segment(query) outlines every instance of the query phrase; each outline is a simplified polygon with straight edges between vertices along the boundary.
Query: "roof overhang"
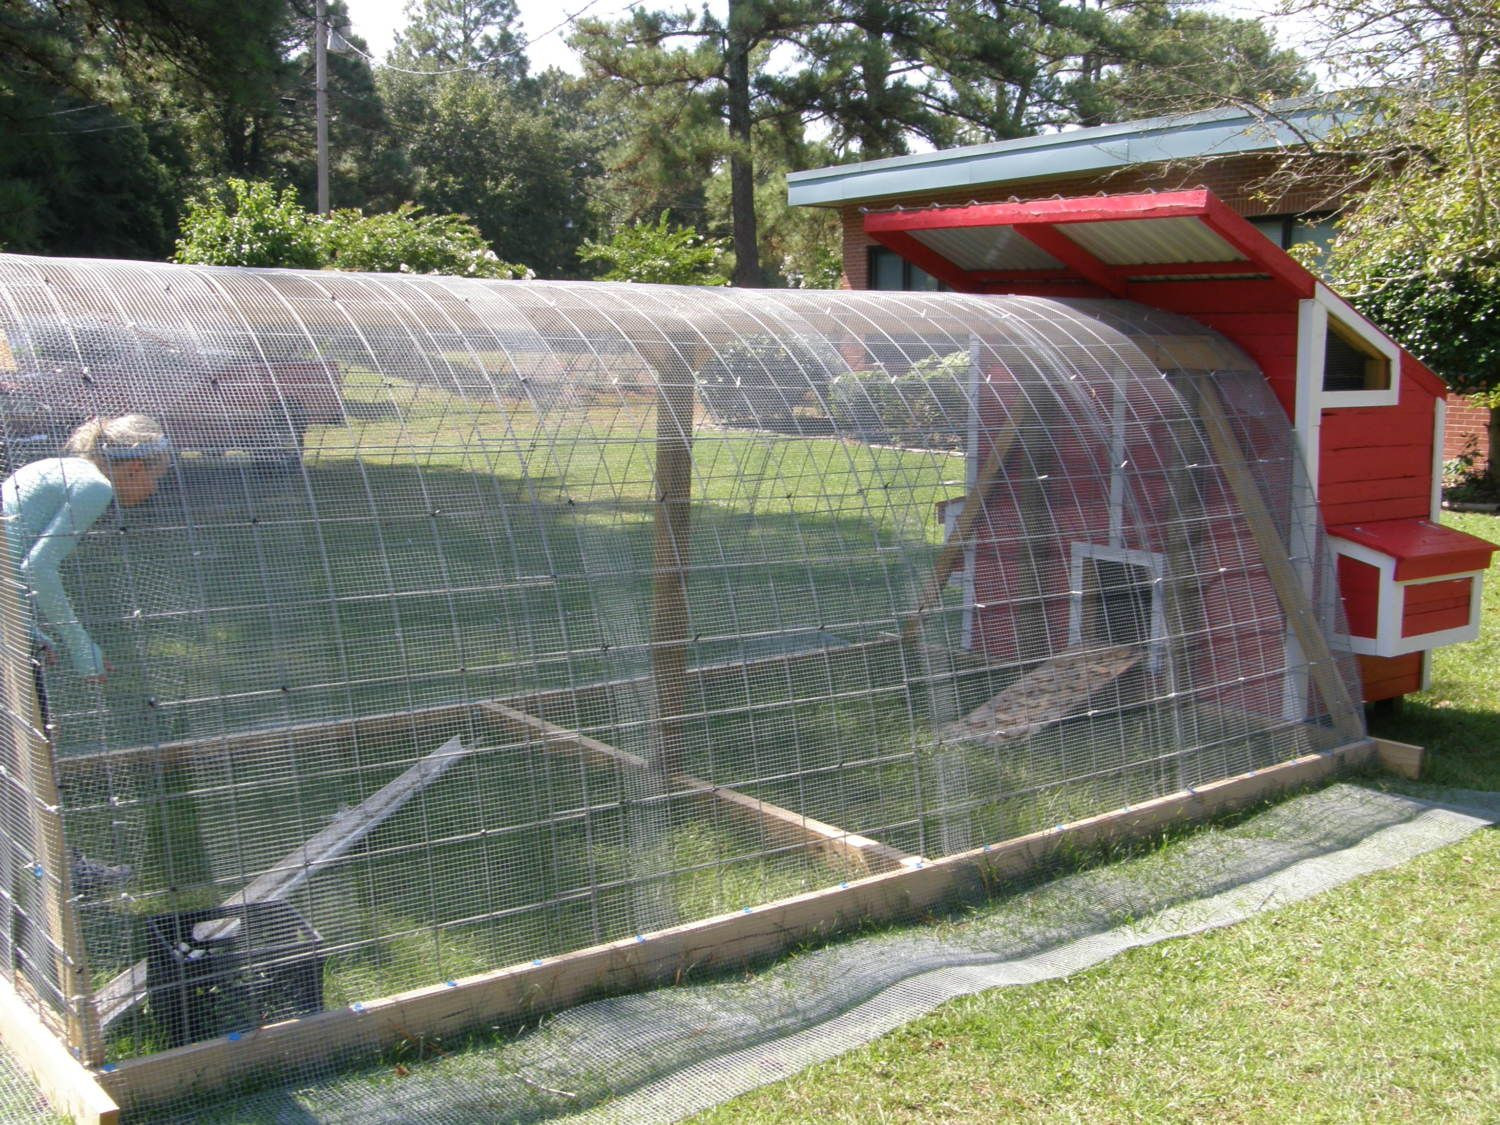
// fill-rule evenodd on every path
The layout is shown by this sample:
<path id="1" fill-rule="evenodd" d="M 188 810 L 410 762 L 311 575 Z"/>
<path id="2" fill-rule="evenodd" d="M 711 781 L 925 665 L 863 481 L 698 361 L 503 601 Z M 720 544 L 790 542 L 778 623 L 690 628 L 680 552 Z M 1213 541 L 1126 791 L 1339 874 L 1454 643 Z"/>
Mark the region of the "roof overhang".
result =
<path id="1" fill-rule="evenodd" d="M 1191 191 L 1062 199 L 867 213 L 863 225 L 868 235 L 959 291 L 1020 293 L 1051 296 L 1113 296 L 1150 302 L 1148 287 L 1161 282 L 1265 282 L 1304 299 L 1312 297 L 1317 282 L 1313 275 L 1205 188 Z"/>
<path id="2" fill-rule="evenodd" d="M 1420 581 L 1444 576 L 1481 571 L 1488 567 L 1496 546 L 1483 539 L 1422 519 L 1398 519 L 1359 524 L 1330 526 L 1327 532 L 1332 536 L 1364 547 L 1395 562 L 1394 577 L 1397 582 Z"/>
<path id="3" fill-rule="evenodd" d="M 791 173 L 787 178 L 790 205 L 836 205 L 1109 172 L 1137 165 L 1206 159 L 1278 150 L 1325 138 L 1356 118 L 1344 107 L 1316 97 L 1286 101 L 1257 112 L 1227 108 L 1082 129 Z"/>

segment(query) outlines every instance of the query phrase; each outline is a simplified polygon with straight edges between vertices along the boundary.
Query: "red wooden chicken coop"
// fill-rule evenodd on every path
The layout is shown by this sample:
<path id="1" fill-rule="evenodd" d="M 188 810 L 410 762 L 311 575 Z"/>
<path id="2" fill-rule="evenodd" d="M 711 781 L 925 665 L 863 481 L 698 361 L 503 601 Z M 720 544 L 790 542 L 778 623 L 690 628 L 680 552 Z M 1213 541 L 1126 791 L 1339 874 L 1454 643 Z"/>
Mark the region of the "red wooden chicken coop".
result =
<path id="1" fill-rule="evenodd" d="M 1332 540 L 1351 648 L 1358 658 L 1366 701 L 1395 698 L 1423 687 L 1433 649 L 1478 636 L 1481 580 L 1495 546 L 1438 524 L 1446 386 L 1437 376 L 1207 190 L 883 211 L 864 216 L 865 232 L 957 292 L 1125 300 L 1188 317 L 1232 340 L 1257 366 L 1291 421 L 1320 516 Z M 966 644 L 987 649 L 1006 644 L 1014 624 L 1003 619 L 1012 573 L 1003 551 L 978 537 L 966 561 Z M 1128 546 L 1058 542 L 1055 574 L 1076 592 L 1093 569 L 1112 568 L 1114 585 L 1149 587 L 1153 558 Z M 1005 392 L 997 387 L 979 402 L 977 435 L 970 440 L 971 479 L 985 449 L 985 400 L 1003 404 Z M 1047 627 L 1076 633 L 1087 626 L 1059 595 Z M 1003 374 L 989 371 L 978 376 L 993 383 Z"/>

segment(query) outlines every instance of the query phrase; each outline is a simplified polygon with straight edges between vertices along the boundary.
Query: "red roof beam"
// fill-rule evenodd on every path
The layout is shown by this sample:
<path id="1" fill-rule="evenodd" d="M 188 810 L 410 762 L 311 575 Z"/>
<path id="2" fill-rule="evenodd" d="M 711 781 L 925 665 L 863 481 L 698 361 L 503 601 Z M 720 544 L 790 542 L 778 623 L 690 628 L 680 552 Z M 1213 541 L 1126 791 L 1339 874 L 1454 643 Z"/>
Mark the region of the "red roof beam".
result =
<path id="1" fill-rule="evenodd" d="M 1213 197 L 1206 188 L 1192 191 L 1032 201 L 869 213 L 864 216 L 865 230 L 873 235 L 883 231 L 912 231 L 1042 223 L 1048 224 L 1198 216 L 1203 215 Z M 1245 222 L 1251 232 L 1256 229 Z"/>
<path id="2" fill-rule="evenodd" d="M 1078 275 L 1116 297 L 1123 297 L 1128 283 L 1124 275 L 1117 269 L 1106 264 L 1050 224 L 1042 223 L 1017 223 L 1011 225 L 1014 231 L 1075 271 Z"/>

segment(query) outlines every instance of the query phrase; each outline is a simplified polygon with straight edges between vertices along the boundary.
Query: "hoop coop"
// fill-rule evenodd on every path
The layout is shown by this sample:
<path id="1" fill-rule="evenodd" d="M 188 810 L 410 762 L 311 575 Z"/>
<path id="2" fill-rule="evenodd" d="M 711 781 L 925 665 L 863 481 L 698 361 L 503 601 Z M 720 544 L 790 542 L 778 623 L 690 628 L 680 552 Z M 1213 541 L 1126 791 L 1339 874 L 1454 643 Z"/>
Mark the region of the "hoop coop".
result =
<path id="1" fill-rule="evenodd" d="M 519 1014 L 618 983 L 632 944 L 697 941 L 694 964 L 728 963 L 754 945 L 731 927 L 783 900 L 834 902 L 815 924 L 870 908 L 872 886 L 913 903 L 951 863 L 1079 821 L 1357 743 L 1363 736 L 1353 666 L 1324 639 L 1338 632 L 1336 591 L 1284 414 L 1245 355 L 1198 324 L 1124 302 L 498 282 L 6 258 L 0 263 L 5 471 L 84 472 L 59 446 L 84 418 L 142 412 L 161 422 L 172 449 L 166 475 L 149 501 L 111 504 L 76 540 L 58 578 L 77 620 L 53 621 L 12 544 L 4 622 L 3 975 L 127 1105 L 157 1097 L 153 1065 L 207 1082 L 245 1031 L 281 1058 L 338 1051 Z M 83 629 L 112 666 L 101 680 L 36 647 L 72 624 Z"/>

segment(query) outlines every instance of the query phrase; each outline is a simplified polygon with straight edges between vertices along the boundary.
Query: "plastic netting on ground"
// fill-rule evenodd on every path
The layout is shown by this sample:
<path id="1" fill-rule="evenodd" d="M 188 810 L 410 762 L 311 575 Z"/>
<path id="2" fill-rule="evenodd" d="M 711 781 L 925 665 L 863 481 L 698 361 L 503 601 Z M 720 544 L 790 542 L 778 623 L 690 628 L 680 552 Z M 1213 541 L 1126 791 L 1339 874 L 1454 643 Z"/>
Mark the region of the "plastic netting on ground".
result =
<path id="1" fill-rule="evenodd" d="M 99 468 L 58 454 L 87 417 L 149 414 L 171 441 L 166 477 L 143 504 L 113 503 L 74 538 L 56 579 L 111 667 L 102 682 L 30 637 L 51 622 L 23 557 L 21 493 L 6 492 L 15 594 L 4 603 L 6 744 L 0 968 L 84 1054 L 119 1066 L 161 1051 L 827 888 L 1335 747 L 1362 733 L 1352 663 L 1316 647 L 1340 632 L 1335 588 L 1285 415 L 1246 356 L 1200 325 L 1120 302 L 497 282 L 0 258 L 0 405 L 7 473 L 45 472 L 61 490 Z"/>
<path id="2" fill-rule="evenodd" d="M 1067 976 L 1131 948 L 1242 921 L 1461 840 L 1500 819 L 1500 794 L 1428 790 L 1426 800 L 1340 784 L 1284 802 L 1232 826 L 1215 828 L 1069 875 L 1036 882 L 932 924 L 865 936 L 798 954 L 755 973 L 594 1002 L 546 1020 L 519 1036 L 484 1031 L 462 1042 L 413 1047 L 336 1076 L 292 1062 L 280 1082 L 208 1109 L 191 1097 L 163 1109 L 163 1118 L 222 1123 L 308 1122 L 343 1123 L 426 1121 L 437 1125 L 536 1121 L 669 1122 L 836 1056 L 918 1017 L 953 997 Z"/>

